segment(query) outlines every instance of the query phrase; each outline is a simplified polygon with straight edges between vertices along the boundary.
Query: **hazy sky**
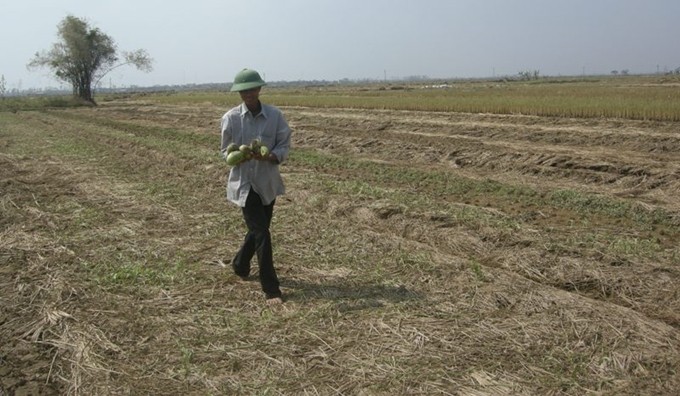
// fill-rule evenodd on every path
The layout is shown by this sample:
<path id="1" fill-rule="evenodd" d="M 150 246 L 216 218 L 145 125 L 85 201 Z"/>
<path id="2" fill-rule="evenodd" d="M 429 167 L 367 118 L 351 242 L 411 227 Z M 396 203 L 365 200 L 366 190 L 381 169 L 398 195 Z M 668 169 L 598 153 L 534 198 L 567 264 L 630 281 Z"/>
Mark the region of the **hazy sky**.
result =
<path id="1" fill-rule="evenodd" d="M 146 49 L 154 59 L 154 71 L 147 74 L 130 68 L 118 69 L 105 78 L 105 85 L 156 85 L 231 81 L 236 72 L 245 67 L 256 68 L 268 80 L 328 80 L 368 78 L 399 78 L 416 75 L 444 78 L 513 75 L 526 70 L 539 70 L 541 75 L 572 75 L 602 73 L 626 69 L 633 73 L 664 71 L 680 67 L 680 0 L 259 0 L 0 0 L 0 74 L 5 76 L 8 89 L 60 86 L 46 71 L 27 71 L 26 65 L 37 51 L 48 50 L 57 39 L 57 24 L 69 14 L 84 19 L 113 38 L 120 50 Z"/>

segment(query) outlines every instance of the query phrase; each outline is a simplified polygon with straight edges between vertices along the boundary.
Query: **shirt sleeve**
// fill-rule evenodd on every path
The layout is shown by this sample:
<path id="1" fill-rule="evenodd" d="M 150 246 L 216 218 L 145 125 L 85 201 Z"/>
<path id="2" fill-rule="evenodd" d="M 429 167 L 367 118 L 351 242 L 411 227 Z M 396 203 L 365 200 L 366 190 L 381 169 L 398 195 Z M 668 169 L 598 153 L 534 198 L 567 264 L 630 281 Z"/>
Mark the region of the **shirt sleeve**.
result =
<path id="1" fill-rule="evenodd" d="M 224 115 L 221 120 L 221 153 L 223 157 L 226 157 L 226 151 L 229 144 L 233 141 L 229 119 L 228 115 Z"/>
<path id="2" fill-rule="evenodd" d="M 279 163 L 283 163 L 288 157 L 289 152 L 290 148 L 291 134 L 291 130 L 289 126 L 282 113 L 279 112 L 277 117 L 276 134 L 276 142 L 274 147 L 273 147 L 272 151 L 276 156 Z"/>

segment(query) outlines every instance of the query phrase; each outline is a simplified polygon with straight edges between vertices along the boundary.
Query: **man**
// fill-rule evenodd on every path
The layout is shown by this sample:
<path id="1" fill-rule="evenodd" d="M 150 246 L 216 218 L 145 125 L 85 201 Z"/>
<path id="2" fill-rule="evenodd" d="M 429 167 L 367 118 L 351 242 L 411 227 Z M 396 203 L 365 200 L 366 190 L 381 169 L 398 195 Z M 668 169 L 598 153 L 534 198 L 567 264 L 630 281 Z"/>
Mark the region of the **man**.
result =
<path id="1" fill-rule="evenodd" d="M 266 84 L 255 70 L 244 69 L 235 76 L 231 91 L 239 93 L 243 103 L 227 112 L 221 119 L 221 152 L 226 158 L 228 146 L 233 143 L 238 146 L 251 144 L 253 140 L 258 139 L 261 145 L 267 147 L 264 153 L 254 152 L 251 159 L 246 159 L 231 168 L 227 184 L 227 199 L 240 207 L 248 230 L 242 245 L 232 261 L 232 267 L 236 275 L 246 280 L 250 273 L 250 261 L 256 252 L 257 257 L 261 287 L 269 304 L 282 304 L 283 298 L 273 263 L 271 235 L 269 231 L 276 197 L 285 193 L 283 181 L 279 172 L 279 165 L 286 160 L 290 146 L 291 131 L 279 108 L 259 102 L 260 88 Z"/>

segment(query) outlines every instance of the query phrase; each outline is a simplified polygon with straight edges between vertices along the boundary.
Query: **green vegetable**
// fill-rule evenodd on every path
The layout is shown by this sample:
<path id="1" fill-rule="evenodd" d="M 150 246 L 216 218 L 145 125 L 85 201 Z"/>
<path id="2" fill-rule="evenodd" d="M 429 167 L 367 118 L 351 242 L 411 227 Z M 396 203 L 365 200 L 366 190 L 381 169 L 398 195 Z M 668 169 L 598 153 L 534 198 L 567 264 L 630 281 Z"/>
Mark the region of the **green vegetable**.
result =
<path id="1" fill-rule="evenodd" d="M 227 150 L 227 154 L 228 154 L 232 152 L 237 151 L 239 148 L 238 144 L 232 143 L 228 145 Z"/>
<path id="2" fill-rule="evenodd" d="M 260 151 L 260 147 L 261 149 L 262 144 L 260 139 L 254 139 L 251 143 L 251 150 L 255 153 L 261 152 Z"/>
<path id="3" fill-rule="evenodd" d="M 233 151 L 227 155 L 226 161 L 228 165 L 233 166 L 237 165 L 245 160 L 246 156 L 246 154 L 240 151 Z"/>

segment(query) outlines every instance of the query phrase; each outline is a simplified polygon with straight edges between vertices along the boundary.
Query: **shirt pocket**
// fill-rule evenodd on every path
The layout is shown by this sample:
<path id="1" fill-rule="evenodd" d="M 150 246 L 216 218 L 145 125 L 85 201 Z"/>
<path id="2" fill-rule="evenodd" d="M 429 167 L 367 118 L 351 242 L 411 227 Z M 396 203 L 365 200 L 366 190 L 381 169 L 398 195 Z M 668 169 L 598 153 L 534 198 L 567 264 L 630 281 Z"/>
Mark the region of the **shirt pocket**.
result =
<path id="1" fill-rule="evenodd" d="M 263 119 L 262 125 L 258 125 L 258 137 L 264 146 L 271 150 L 275 146 L 276 142 L 276 129 L 271 120 L 272 119 Z"/>

